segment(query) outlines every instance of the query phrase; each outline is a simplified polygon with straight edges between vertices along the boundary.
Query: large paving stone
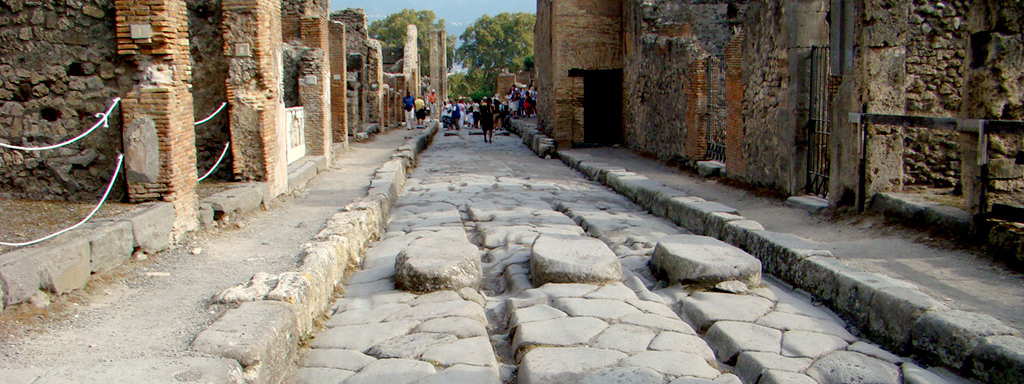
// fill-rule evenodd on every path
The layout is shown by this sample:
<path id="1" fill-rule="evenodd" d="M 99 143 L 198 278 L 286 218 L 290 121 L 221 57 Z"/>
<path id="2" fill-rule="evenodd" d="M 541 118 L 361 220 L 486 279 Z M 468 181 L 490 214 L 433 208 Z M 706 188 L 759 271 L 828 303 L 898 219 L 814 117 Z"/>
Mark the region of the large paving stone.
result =
<path id="1" fill-rule="evenodd" d="M 901 384 L 900 371 L 895 365 L 854 352 L 844 351 L 836 351 L 818 360 L 805 372 L 821 384 Z"/>
<path id="2" fill-rule="evenodd" d="M 780 346 L 783 334 L 777 330 L 749 323 L 728 321 L 722 321 L 713 325 L 708 331 L 705 337 L 708 343 L 715 352 L 719 360 L 725 362 L 731 362 L 740 352 L 763 352 L 780 353 Z"/>
<path id="3" fill-rule="evenodd" d="M 568 317 L 566 313 L 559 310 L 546 304 L 540 304 L 524 308 L 516 309 L 512 314 L 510 325 L 512 327 L 526 323 L 536 321 L 540 321 Z"/>
<path id="4" fill-rule="evenodd" d="M 577 383 L 589 373 L 598 369 L 616 365 L 627 356 L 622 352 L 590 348 L 537 348 L 528 352 L 523 358 L 518 374 L 518 384 L 562 384 Z"/>
<path id="5" fill-rule="evenodd" d="M 423 352 L 436 345 L 444 344 L 456 341 L 456 337 L 451 335 L 434 333 L 414 333 L 408 335 L 397 337 L 375 345 L 368 350 L 365 354 L 378 358 L 393 358 L 418 359 Z"/>
<path id="6" fill-rule="evenodd" d="M 761 375 L 768 370 L 775 370 L 793 372 L 801 372 L 809 367 L 814 360 L 806 358 L 795 358 L 785 357 L 775 353 L 757 352 L 742 352 L 737 359 L 736 372 L 747 382 L 752 383 L 756 383 Z"/>
<path id="7" fill-rule="evenodd" d="M 646 351 L 652 340 L 655 338 L 656 332 L 647 328 L 626 324 L 614 324 L 609 327 L 595 339 L 593 346 L 604 349 L 609 349 L 621 351 L 627 353 L 633 353 Z"/>
<path id="8" fill-rule="evenodd" d="M 716 322 L 725 320 L 734 321 L 754 322 L 769 312 L 774 305 L 771 301 L 757 296 L 739 295 L 725 293 L 705 292 L 697 292 L 681 301 L 680 305 L 686 316 L 695 326 L 702 330 L 706 329 Z"/>
<path id="9" fill-rule="evenodd" d="M 392 384 L 408 384 L 436 373 L 434 366 L 428 363 L 420 361 L 401 359 L 384 359 L 373 362 L 357 374 L 344 382 L 347 384 L 379 384 L 383 383 Z"/>
<path id="10" fill-rule="evenodd" d="M 395 283 L 398 288 L 415 292 L 431 292 L 440 290 L 457 289 L 468 287 L 478 287 L 481 279 L 479 248 L 467 241 L 460 241 L 442 237 L 425 237 L 413 241 L 407 248 L 398 255 L 395 266 Z M 463 234 L 462 240 L 466 239 Z"/>
<path id="11" fill-rule="evenodd" d="M 912 344 L 915 350 L 946 365 L 956 368 L 961 368 L 973 349 L 982 341 L 984 337 L 1017 334 L 1016 330 L 1007 326 L 991 316 L 979 313 L 962 311 L 937 311 L 925 314 L 913 325 L 912 336 Z"/>
<path id="12" fill-rule="evenodd" d="M 311 349 L 303 361 L 303 366 L 314 368 L 331 368 L 357 372 L 377 359 L 356 351 L 336 349 Z"/>
<path id="13" fill-rule="evenodd" d="M 598 370 L 583 377 L 579 382 L 581 384 L 664 384 L 664 376 L 652 369 L 640 367 L 613 367 Z"/>
<path id="14" fill-rule="evenodd" d="M 445 334 L 449 334 L 461 338 L 480 336 L 487 336 L 485 325 L 476 320 L 462 317 L 447 317 L 429 320 L 419 325 L 416 329 L 417 332 L 429 332 Z"/>
<path id="15" fill-rule="evenodd" d="M 654 338 L 649 345 L 649 349 L 656 351 L 667 351 L 684 352 L 698 355 L 709 361 L 715 361 L 715 357 L 714 353 L 704 340 L 697 336 L 668 331 L 663 331 Z"/>
<path id="16" fill-rule="evenodd" d="M 848 342 L 853 342 L 857 340 L 850 332 L 846 330 L 844 324 L 838 320 L 832 319 L 823 319 L 781 312 L 771 312 L 757 321 L 757 324 L 785 331 L 794 330 L 798 330 L 822 333 L 833 335 L 839 337 Z"/>
<path id="17" fill-rule="evenodd" d="M 468 338 L 434 346 L 425 351 L 422 355 L 423 360 L 444 366 L 452 366 L 462 364 L 476 366 L 497 367 L 497 363 L 494 351 L 489 338 L 485 336 Z"/>
<path id="18" fill-rule="evenodd" d="M 598 284 L 621 281 L 622 277 L 621 266 L 616 255 L 600 240 L 583 236 L 549 235 L 545 234 L 541 236 L 534 242 L 531 263 L 531 277 L 535 285 L 539 286 L 548 283 L 594 283 Z"/>
<path id="19" fill-rule="evenodd" d="M 382 322 L 390 316 L 394 314 L 412 308 L 406 304 L 397 303 L 395 304 L 388 304 L 377 306 L 370 308 L 351 309 L 334 315 L 327 323 L 327 327 L 334 327 L 351 325 L 368 324 Z"/>
<path id="20" fill-rule="evenodd" d="M 836 336 L 813 332 L 801 331 L 788 331 L 783 334 L 782 351 L 782 355 L 789 357 L 800 357 L 817 358 L 833 351 L 846 348 L 848 344 L 842 339 Z"/>
<path id="21" fill-rule="evenodd" d="M 514 342 L 515 349 L 519 350 L 525 346 L 537 345 L 562 346 L 584 345 L 607 328 L 608 324 L 600 319 L 585 317 L 577 318 L 564 318 L 526 323 L 519 326 L 515 333 Z"/>
<path id="22" fill-rule="evenodd" d="M 815 380 L 804 374 L 785 371 L 769 370 L 761 374 L 761 378 L 758 384 L 818 384 Z"/>
<path id="23" fill-rule="evenodd" d="M 501 384 L 497 369 L 492 368 L 466 365 L 456 365 L 446 369 L 439 373 L 421 379 L 414 382 L 414 384 Z"/>
<path id="24" fill-rule="evenodd" d="M 322 331 L 310 345 L 315 348 L 325 348 L 346 349 L 364 352 L 375 345 L 393 338 L 404 335 L 413 329 L 420 322 L 411 320 L 402 320 L 382 323 L 337 327 Z"/>
<path id="25" fill-rule="evenodd" d="M 424 321 L 432 319 L 456 316 L 469 318 L 483 322 L 487 321 L 483 308 L 477 304 L 469 301 L 460 300 L 454 301 L 415 306 L 408 309 L 397 312 L 388 317 L 387 321 L 408 320 Z"/>
<path id="26" fill-rule="evenodd" d="M 721 373 L 700 356 L 692 354 L 680 352 L 660 351 L 647 351 L 636 354 L 622 361 L 622 364 L 628 366 L 646 367 L 667 375 L 678 376 L 691 376 L 712 379 L 718 377 Z"/>
<path id="27" fill-rule="evenodd" d="M 681 320 L 677 319 L 669 318 L 662 316 L 643 313 L 645 314 L 633 314 L 624 316 L 618 320 L 622 323 L 637 325 L 653 329 L 678 332 L 685 334 L 695 335 L 696 333 L 690 326 Z"/>
<path id="28" fill-rule="evenodd" d="M 340 369 L 316 367 L 305 367 L 299 369 L 295 375 L 294 384 L 333 384 L 343 382 L 355 374 L 355 372 Z"/>
<path id="29" fill-rule="evenodd" d="M 743 282 L 750 286 L 760 285 L 761 279 L 761 264 L 759 260 L 736 247 L 710 237 L 691 235 L 676 235 L 659 240 L 651 261 L 651 268 L 658 275 L 663 276 L 671 283 L 686 283 L 716 284 L 721 282 L 734 280 Z"/>
<path id="30" fill-rule="evenodd" d="M 553 306 L 574 317 L 593 317 L 612 320 L 621 318 L 627 315 L 642 313 L 639 309 L 622 301 L 605 299 L 560 298 L 553 301 Z"/>

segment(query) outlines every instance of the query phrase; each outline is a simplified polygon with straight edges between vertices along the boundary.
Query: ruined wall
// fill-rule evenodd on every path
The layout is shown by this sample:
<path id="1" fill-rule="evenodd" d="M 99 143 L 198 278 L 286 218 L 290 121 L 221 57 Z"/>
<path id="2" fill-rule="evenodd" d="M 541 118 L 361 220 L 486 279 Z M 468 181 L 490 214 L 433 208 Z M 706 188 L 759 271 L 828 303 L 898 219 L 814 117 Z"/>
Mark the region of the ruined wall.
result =
<path id="1" fill-rule="evenodd" d="M 383 108 L 384 75 L 383 62 L 382 45 L 380 41 L 373 39 L 369 39 L 367 43 L 368 49 L 366 76 L 368 83 L 363 85 L 367 88 L 367 122 L 380 124 L 382 120 Z"/>
<path id="2" fill-rule="evenodd" d="M 227 60 L 224 54 L 224 42 L 220 27 L 222 13 L 221 0 L 197 0 L 187 2 L 189 13 L 189 33 L 193 83 L 198 85 L 192 87 L 195 121 L 204 119 L 216 110 L 226 99 Z M 230 139 L 227 114 L 226 110 L 213 119 L 195 128 L 197 155 L 197 168 L 204 173 L 212 167 L 223 151 L 225 145 Z M 232 157 L 229 153 L 211 178 L 229 181 L 232 177 L 231 169 Z"/>
<path id="3" fill-rule="evenodd" d="M 369 52 L 369 40 L 366 13 L 363 9 L 346 9 L 331 13 L 331 20 L 345 24 L 345 36 L 348 58 L 346 66 L 347 104 L 346 112 L 347 112 L 349 135 L 363 131 L 363 125 L 368 116 L 368 102 L 365 85 L 369 79 L 366 71 Z"/>
<path id="4" fill-rule="evenodd" d="M 550 133 L 554 116 L 553 75 L 554 71 L 552 46 L 553 34 L 552 14 L 553 10 L 553 0 L 537 0 L 537 15 L 534 32 L 534 50 L 535 66 L 537 74 L 536 81 L 536 86 L 539 91 L 537 111 L 538 117 L 538 126 L 540 130 Z"/>
<path id="5" fill-rule="evenodd" d="M 582 79 L 568 77 L 569 71 L 573 69 L 594 70 L 619 69 L 623 68 L 622 0 L 566 0 L 551 2 L 551 48 L 552 82 L 548 91 L 552 93 L 553 100 L 545 100 L 544 104 L 551 101 L 553 107 L 548 124 L 554 127 L 553 137 L 560 146 L 566 146 L 583 136 L 582 105 Z"/>
<path id="6" fill-rule="evenodd" d="M 789 153 L 794 146 L 792 134 L 780 123 L 782 115 L 786 109 L 785 98 L 790 82 L 785 34 L 783 8 L 781 1 L 767 1 L 752 4 L 748 9 L 745 23 L 746 33 L 744 44 L 743 82 L 745 86 L 743 101 L 743 124 L 745 135 L 742 142 L 742 150 L 746 155 L 747 165 L 746 174 L 736 176 L 753 184 L 783 188 L 792 166 Z"/>
<path id="7" fill-rule="evenodd" d="M 83 0 L 75 2 L 0 1 L 0 128 L 0 140 L 16 145 L 39 146 L 64 141 L 91 127 L 96 121 L 94 114 L 106 110 L 113 98 L 123 96 L 139 78 L 135 65 L 117 55 L 114 0 Z M 61 199 L 95 201 L 114 170 L 117 152 L 121 150 L 120 109 L 114 111 L 110 127 L 98 129 L 90 137 L 62 149 L 38 152 L 0 150 L 0 196 L 37 199 Z"/>
<path id="8" fill-rule="evenodd" d="M 332 118 L 332 138 L 334 142 L 343 144 L 343 149 L 347 149 L 348 141 L 347 96 L 346 76 L 347 70 L 347 52 L 345 38 L 346 33 L 344 24 L 332 20 L 329 24 L 329 44 L 331 75 L 330 83 Z"/>

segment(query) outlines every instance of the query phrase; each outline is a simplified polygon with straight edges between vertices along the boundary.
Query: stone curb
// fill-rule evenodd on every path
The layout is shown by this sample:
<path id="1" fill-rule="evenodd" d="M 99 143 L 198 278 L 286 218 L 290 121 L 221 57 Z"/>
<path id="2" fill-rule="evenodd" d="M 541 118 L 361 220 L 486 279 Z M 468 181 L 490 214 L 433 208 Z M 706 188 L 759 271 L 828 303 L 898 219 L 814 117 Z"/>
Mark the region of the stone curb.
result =
<path id="1" fill-rule="evenodd" d="M 538 130 L 534 128 L 528 128 L 521 124 L 515 124 L 519 121 L 514 121 L 510 130 L 522 138 L 522 142 L 541 158 L 545 158 L 549 157 L 554 158 L 558 156 L 557 147 L 557 142 L 553 139 Z"/>
<path id="2" fill-rule="evenodd" d="M 282 273 L 269 279 L 275 280 L 275 287 L 266 286 L 261 290 L 255 282 L 228 290 L 233 292 L 252 293 L 248 295 L 232 295 L 234 301 L 242 305 L 229 311 L 198 335 L 192 346 L 193 350 L 210 355 L 236 360 L 242 366 L 247 383 L 278 383 L 296 368 L 293 361 L 299 349 L 301 340 L 313 334 L 316 329 L 316 321 L 326 314 L 347 273 L 361 266 L 363 254 L 372 241 L 378 239 L 386 227 L 391 207 L 396 201 L 405 183 L 408 172 L 415 166 L 418 154 L 429 146 L 439 129 L 436 124 L 398 148 L 393 156 L 375 172 L 367 196 L 348 205 L 329 219 L 322 230 L 309 242 L 302 245 L 301 266 L 295 271 Z M 220 301 L 229 296 L 225 293 L 215 296 L 214 301 Z"/>
<path id="3" fill-rule="evenodd" d="M 742 217 L 731 207 L 697 198 L 640 175 L 595 162 L 584 156 L 561 152 L 558 157 L 570 167 L 630 198 L 641 206 L 697 234 L 714 237 L 738 247 L 760 259 L 766 271 L 814 295 L 873 339 L 896 351 L 913 353 L 929 362 L 953 368 L 989 383 L 1006 384 L 1024 382 L 1024 341 L 1015 330 L 988 315 L 951 310 L 910 283 L 883 275 L 864 271 L 845 265 L 821 244 L 789 234 L 767 231 L 757 222 Z"/>
<path id="4" fill-rule="evenodd" d="M 908 222 L 927 227 L 937 227 L 956 235 L 967 236 L 970 234 L 972 217 L 967 212 L 957 208 L 923 200 L 907 194 L 895 193 L 877 193 L 873 197 L 869 208 L 873 211 L 881 213 L 886 217 Z"/>

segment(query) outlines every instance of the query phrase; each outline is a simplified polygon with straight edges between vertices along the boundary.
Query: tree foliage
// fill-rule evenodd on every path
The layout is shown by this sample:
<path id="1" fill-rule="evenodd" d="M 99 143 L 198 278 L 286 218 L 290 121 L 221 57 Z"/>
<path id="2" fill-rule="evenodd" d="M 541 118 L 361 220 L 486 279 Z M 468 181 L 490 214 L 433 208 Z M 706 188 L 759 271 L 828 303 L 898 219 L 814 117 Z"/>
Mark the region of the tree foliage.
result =
<path id="1" fill-rule="evenodd" d="M 451 95 L 478 98 L 494 95 L 497 75 L 505 70 L 514 72 L 532 66 L 534 45 L 534 33 L 535 15 L 527 13 L 502 13 L 495 16 L 483 15 L 460 36 L 461 44 L 456 52 L 455 61 L 461 64 L 466 70 L 466 74 L 456 74 L 449 78 Z"/>
<path id="2" fill-rule="evenodd" d="M 406 40 L 407 26 L 411 24 L 417 25 L 418 45 L 421 73 L 425 75 L 429 74 L 429 44 L 431 40 L 431 33 L 444 27 L 445 19 L 438 19 L 432 10 L 422 10 L 404 9 L 399 12 L 390 15 L 384 19 L 371 22 L 368 31 L 370 37 L 381 41 L 385 48 L 404 48 Z M 453 61 L 455 40 L 453 36 L 448 36 L 447 52 L 449 60 L 448 67 L 451 68 Z"/>

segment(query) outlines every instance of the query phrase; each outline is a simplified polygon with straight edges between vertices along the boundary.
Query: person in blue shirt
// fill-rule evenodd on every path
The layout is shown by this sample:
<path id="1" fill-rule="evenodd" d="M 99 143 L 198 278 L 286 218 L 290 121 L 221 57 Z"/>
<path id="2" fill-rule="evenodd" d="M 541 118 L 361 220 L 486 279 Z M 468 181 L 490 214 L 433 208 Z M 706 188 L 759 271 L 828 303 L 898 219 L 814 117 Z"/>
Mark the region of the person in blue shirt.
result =
<path id="1" fill-rule="evenodd" d="M 405 112 L 406 122 L 406 128 L 410 130 L 413 129 L 415 122 L 414 108 L 415 100 L 407 90 L 406 95 L 403 99 L 403 108 Z"/>

